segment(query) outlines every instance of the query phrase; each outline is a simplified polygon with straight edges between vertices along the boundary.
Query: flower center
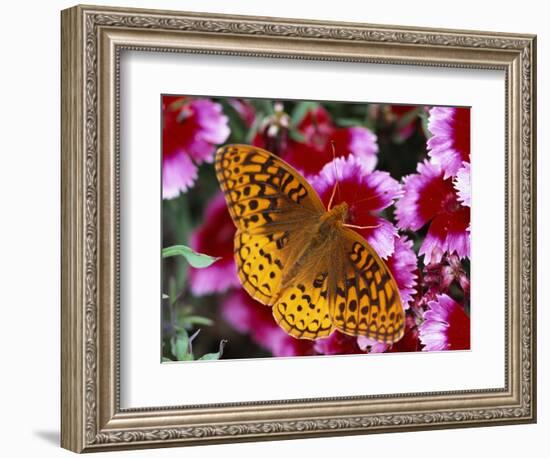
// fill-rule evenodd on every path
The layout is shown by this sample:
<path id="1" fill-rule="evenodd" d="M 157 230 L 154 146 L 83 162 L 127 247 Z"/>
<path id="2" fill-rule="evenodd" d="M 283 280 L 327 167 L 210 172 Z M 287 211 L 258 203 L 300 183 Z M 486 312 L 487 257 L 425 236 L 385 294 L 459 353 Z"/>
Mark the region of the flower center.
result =
<path id="1" fill-rule="evenodd" d="M 356 222 L 356 216 L 357 210 L 355 205 L 351 205 L 350 207 L 349 205 L 347 217 L 345 221 L 345 223 L 351 224 L 355 224 Z"/>
<path id="2" fill-rule="evenodd" d="M 443 199 L 441 205 L 443 210 L 448 213 L 453 213 L 459 210 L 461 206 L 458 200 L 457 199 L 456 193 L 452 192 L 448 192 Z"/>

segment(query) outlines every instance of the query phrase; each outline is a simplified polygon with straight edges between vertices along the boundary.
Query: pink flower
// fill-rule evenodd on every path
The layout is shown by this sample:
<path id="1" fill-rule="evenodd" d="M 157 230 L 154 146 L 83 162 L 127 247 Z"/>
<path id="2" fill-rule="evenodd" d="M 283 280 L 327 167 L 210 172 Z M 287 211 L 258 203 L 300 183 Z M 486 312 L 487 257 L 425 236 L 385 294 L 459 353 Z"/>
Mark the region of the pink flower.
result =
<path id="1" fill-rule="evenodd" d="M 206 206 L 204 223 L 191 234 L 190 241 L 191 247 L 198 252 L 222 258 L 209 267 L 201 269 L 190 268 L 190 284 L 192 293 L 197 296 L 219 292 L 223 292 L 232 287 L 240 285 L 234 260 L 234 236 L 236 229 L 227 209 L 224 195 L 220 192 Z"/>
<path id="2" fill-rule="evenodd" d="M 354 156 L 343 158 L 339 157 L 324 166 L 318 176 L 311 180 L 312 186 L 316 189 L 324 204 L 328 206 L 335 182 L 339 182 L 332 206 L 345 201 L 349 205 L 349 210 L 347 223 L 359 226 L 368 226 L 368 229 L 354 229 L 363 236 L 381 257 L 385 259 L 393 253 L 397 234 L 397 230 L 393 224 L 378 214 L 391 205 L 401 194 L 400 184 L 385 171 L 376 171 L 370 172 L 364 168 L 360 159 Z"/>
<path id="3" fill-rule="evenodd" d="M 416 292 L 415 288 L 416 284 L 417 257 L 412 248 L 414 244 L 404 236 L 395 239 L 395 249 L 392 255 L 386 261 L 387 264 L 395 279 L 400 292 L 402 302 L 404 309 L 409 309 L 409 303 Z"/>
<path id="4" fill-rule="evenodd" d="M 358 336 L 357 339 L 358 346 L 364 351 L 371 353 L 380 353 L 411 352 L 420 351 L 420 343 L 418 335 L 418 328 L 413 314 L 407 312 L 405 319 L 405 331 L 403 337 L 397 342 L 390 344 L 382 343 L 362 336 Z"/>
<path id="5" fill-rule="evenodd" d="M 228 137 L 230 132 L 227 117 L 223 115 L 221 106 L 208 99 L 195 99 L 184 97 L 164 96 L 162 100 L 163 118 L 162 146 L 163 156 L 162 176 L 163 184 L 163 198 L 168 199 L 177 197 L 180 192 L 184 192 L 192 186 L 197 178 L 197 165 L 206 162 L 212 162 L 216 145 L 224 142 Z"/>
<path id="6" fill-rule="evenodd" d="M 387 351 L 391 346 L 391 344 L 387 344 L 373 339 L 368 338 L 364 336 L 359 336 L 355 339 L 357 339 L 357 344 L 360 349 L 364 352 L 371 353 L 383 353 Z"/>
<path id="7" fill-rule="evenodd" d="M 243 334 L 249 334 L 252 340 L 265 349 L 271 352 L 273 356 L 279 357 L 283 357 L 314 354 L 313 345 L 313 341 L 301 339 L 296 339 L 286 333 L 275 321 L 273 317 L 271 308 L 260 303 L 251 298 L 247 293 L 242 290 L 236 290 L 229 295 L 222 304 L 222 316 L 234 329 Z"/>
<path id="8" fill-rule="evenodd" d="M 456 281 L 460 286 L 465 294 L 469 296 L 470 286 L 470 281 L 457 255 L 453 255 L 445 254 L 440 262 L 426 265 L 424 269 L 424 273 L 423 284 L 427 289 L 425 296 L 430 299 L 438 293 L 448 293 L 452 284 Z"/>
<path id="9" fill-rule="evenodd" d="M 424 346 L 423 351 L 460 350 L 465 350 L 470 349 L 470 320 L 464 311 L 462 307 L 446 294 L 442 294 L 437 296 L 435 300 L 428 302 L 429 309 L 423 314 L 424 322 L 421 324 L 419 332 L 420 341 Z"/>
<path id="10" fill-rule="evenodd" d="M 406 313 L 405 322 L 405 331 L 403 337 L 397 342 L 393 344 L 389 350 L 389 352 L 415 352 L 421 350 L 421 346 L 419 338 L 419 331 L 416 319 L 415 314 L 410 311 Z"/>
<path id="11" fill-rule="evenodd" d="M 437 165 L 427 161 L 418 164 L 417 173 L 404 178 L 404 196 L 396 204 L 396 215 L 398 227 L 402 229 L 418 230 L 426 224 L 430 223 L 428 232 L 418 253 L 425 256 L 424 262 L 427 264 L 439 261 L 445 252 L 451 253 L 455 252 L 461 258 L 469 256 L 470 250 L 470 235 L 469 231 L 470 217 L 470 208 L 461 204 L 451 178 L 445 179 L 443 170 Z"/>
<path id="12" fill-rule="evenodd" d="M 347 335 L 342 333 L 335 329 L 330 336 L 318 339 L 314 341 L 314 349 L 318 354 L 327 355 L 356 354 L 364 352 L 359 347 L 356 337 Z"/>
<path id="13" fill-rule="evenodd" d="M 367 171 L 371 171 L 376 167 L 378 148 L 376 141 L 376 135 L 366 128 L 362 127 L 338 128 L 334 125 L 328 112 L 319 105 L 315 110 L 309 110 L 297 127 L 297 129 L 304 137 L 303 141 L 299 141 L 289 138 L 287 147 L 283 152 L 282 157 L 307 177 L 317 174 L 334 156 L 332 144 L 334 144 L 336 157 L 346 157 L 350 155 L 357 157 Z"/>
<path id="14" fill-rule="evenodd" d="M 458 170 L 455 178 L 453 183 L 458 195 L 458 200 L 465 206 L 471 207 L 470 179 L 470 163 L 464 162 L 462 167 Z"/>
<path id="15" fill-rule="evenodd" d="M 433 162 L 441 166 L 445 179 L 456 175 L 457 171 L 462 167 L 462 162 L 470 162 L 470 108 L 433 107 L 429 112 L 428 129 L 433 135 L 427 142 L 429 156 L 432 158 Z"/>

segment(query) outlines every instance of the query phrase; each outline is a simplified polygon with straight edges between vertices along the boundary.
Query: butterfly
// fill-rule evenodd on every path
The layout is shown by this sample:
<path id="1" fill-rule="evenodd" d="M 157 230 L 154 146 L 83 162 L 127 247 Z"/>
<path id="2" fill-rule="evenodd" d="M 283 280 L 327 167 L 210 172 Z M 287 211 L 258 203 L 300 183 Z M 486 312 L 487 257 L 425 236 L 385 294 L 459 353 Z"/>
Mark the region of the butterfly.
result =
<path id="1" fill-rule="evenodd" d="M 296 338 L 313 340 L 328 336 L 336 329 L 348 335 L 362 335 L 380 342 L 391 343 L 398 341 L 404 333 L 404 311 L 396 282 L 388 267 L 366 240 L 346 224 L 348 205 L 344 201 L 327 210 L 316 192 L 300 173 L 282 159 L 266 150 L 249 145 L 233 144 L 218 148 L 215 158 L 215 171 L 232 219 L 237 229 L 234 240 L 234 253 L 240 282 L 248 294 L 260 302 L 271 307 L 274 319 L 290 335 Z"/>

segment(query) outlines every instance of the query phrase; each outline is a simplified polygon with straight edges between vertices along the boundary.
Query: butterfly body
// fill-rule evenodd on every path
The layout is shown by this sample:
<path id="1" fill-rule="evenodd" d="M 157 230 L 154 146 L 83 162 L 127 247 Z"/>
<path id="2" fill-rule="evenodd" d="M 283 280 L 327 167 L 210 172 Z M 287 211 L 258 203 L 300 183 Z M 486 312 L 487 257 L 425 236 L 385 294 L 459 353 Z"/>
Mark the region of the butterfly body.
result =
<path id="1" fill-rule="evenodd" d="M 216 152 L 216 173 L 227 202 L 229 211 L 237 229 L 235 237 L 235 256 L 239 277 L 244 288 L 251 296 L 266 305 L 271 306 L 275 320 L 289 334 L 297 338 L 314 339 L 330 335 L 335 328 L 349 335 L 362 335 L 384 342 L 395 342 L 403 336 L 404 314 L 396 282 L 384 262 L 364 239 L 346 225 L 349 210 L 347 203 L 342 202 L 327 210 L 315 191 L 300 174 L 284 161 L 267 151 L 248 145 L 227 145 Z"/>
<path id="2" fill-rule="evenodd" d="M 338 239 L 339 233 L 342 229 L 347 215 L 347 204 L 344 202 L 334 207 L 333 209 L 322 214 L 316 224 L 311 224 L 311 231 L 308 237 L 304 237 L 305 239 L 302 252 L 296 257 L 296 261 L 293 265 L 283 277 L 281 289 L 284 289 L 290 281 L 297 278 L 301 269 L 309 264 L 316 259 L 322 258 L 326 249 L 332 245 L 332 241 Z"/>

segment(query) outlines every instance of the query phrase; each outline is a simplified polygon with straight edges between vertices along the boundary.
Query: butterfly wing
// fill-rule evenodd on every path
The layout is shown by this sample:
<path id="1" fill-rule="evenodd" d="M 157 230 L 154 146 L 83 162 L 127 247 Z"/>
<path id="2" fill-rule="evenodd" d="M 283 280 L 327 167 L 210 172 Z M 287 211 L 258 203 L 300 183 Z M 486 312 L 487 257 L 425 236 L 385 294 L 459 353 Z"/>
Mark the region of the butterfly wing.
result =
<path id="1" fill-rule="evenodd" d="M 332 271 L 331 280 L 331 311 L 332 320 L 337 329 L 346 334 L 353 335 L 361 335 L 381 342 L 390 343 L 397 342 L 404 334 L 404 311 L 396 282 L 387 266 L 374 250 L 361 236 L 351 229 L 342 227 L 337 249 L 338 253 L 334 257 L 340 260 L 339 267 Z"/>
<path id="2" fill-rule="evenodd" d="M 309 233 L 326 209 L 316 193 L 302 176 L 288 164 L 268 151 L 248 145 L 228 145 L 217 150 L 215 161 L 216 174 L 225 196 L 230 214 L 238 230 L 235 236 L 235 258 L 241 283 L 250 295 L 265 304 L 271 305 L 278 295 L 285 269 L 292 265 L 299 257 Z"/>
<path id="3" fill-rule="evenodd" d="M 325 211 L 324 206 L 317 194 L 305 179 L 291 166 L 278 157 L 263 149 L 248 145 L 228 145 L 216 150 L 215 167 L 218 180 L 226 198 L 230 214 L 238 229 L 249 232 L 262 233 L 277 231 L 309 220 L 316 221 Z"/>
<path id="4" fill-rule="evenodd" d="M 327 281 L 328 273 L 321 263 L 308 272 L 316 272 L 316 274 L 302 276 L 305 278 L 297 278 L 293 284 L 286 287 L 273 307 L 273 315 L 278 324 L 289 334 L 297 338 L 313 340 L 330 335 L 334 329 L 334 325 L 331 319 L 328 295 L 328 286 Z"/>
<path id="5" fill-rule="evenodd" d="M 285 266 L 292 265 L 299 254 L 296 243 L 290 245 L 290 240 L 296 240 L 297 230 L 278 231 L 256 234 L 243 230 L 238 230 L 235 236 L 235 257 L 239 278 L 244 289 L 254 298 L 264 304 L 271 305 L 277 296 L 284 276 Z"/>

